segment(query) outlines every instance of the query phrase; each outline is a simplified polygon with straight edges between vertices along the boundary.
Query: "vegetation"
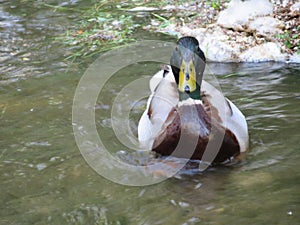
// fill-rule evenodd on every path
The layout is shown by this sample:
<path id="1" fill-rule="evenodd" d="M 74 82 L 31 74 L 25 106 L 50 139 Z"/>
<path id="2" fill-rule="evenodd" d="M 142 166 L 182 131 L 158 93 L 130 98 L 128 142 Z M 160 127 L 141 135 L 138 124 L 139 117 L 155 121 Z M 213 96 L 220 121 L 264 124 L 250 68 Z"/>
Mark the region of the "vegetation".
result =
<path id="1" fill-rule="evenodd" d="M 124 44 L 133 41 L 132 34 L 134 30 L 138 25 L 134 23 L 131 15 L 118 12 L 118 9 L 114 10 L 107 10 L 112 7 L 106 2 L 99 5 L 99 3 L 85 13 L 82 18 L 78 27 L 68 30 L 60 39 L 67 45 L 72 46 L 77 50 L 66 58 L 76 59 L 78 57 L 89 57 L 93 55 L 101 52 L 106 51 Z"/>
<path id="2" fill-rule="evenodd" d="M 211 0 L 213 1 L 209 1 L 208 4 L 210 4 L 210 5 L 213 9 L 218 10 L 221 8 L 221 4 L 220 0 Z"/>
<path id="3" fill-rule="evenodd" d="M 136 28 L 140 27 L 146 30 L 161 32 L 167 27 L 174 24 L 174 27 L 179 27 L 186 23 L 191 29 L 199 27 L 199 23 L 203 27 L 215 22 L 219 11 L 223 10 L 226 4 L 229 0 L 195 1 L 188 0 L 186 1 L 165 0 L 161 1 L 157 0 L 151 1 L 140 0 L 130 1 L 116 0 L 118 1 L 101 0 L 88 10 L 82 16 L 78 25 L 70 29 L 59 38 L 59 42 L 72 47 L 72 51 L 66 58 L 74 60 L 79 57 L 89 57 L 95 54 L 113 49 L 135 41 L 135 37 L 134 32 Z M 299 51 L 299 30 L 295 31 L 290 29 L 284 33 L 277 36 L 277 40 L 284 44 L 288 51 Z M 130 12 L 129 9 L 142 6 L 145 7 L 154 7 L 158 9 L 164 9 L 164 7 L 169 7 L 168 10 L 148 12 L 147 16 L 149 17 L 149 23 L 145 24 L 136 16 L 137 13 Z M 55 10 L 60 9 L 54 6 L 48 5 L 50 7 L 55 7 Z M 282 11 L 278 11 L 278 15 L 282 15 Z M 178 34 L 174 29 L 174 35 Z"/>
<path id="4" fill-rule="evenodd" d="M 128 9 L 140 6 L 161 8 L 169 5 L 178 6 L 186 4 L 185 8 L 190 6 L 199 4 L 188 1 L 174 1 L 170 0 L 160 1 L 149 1 L 137 0 L 133 2 L 123 1 L 122 0 L 111 2 L 113 1 L 103 0 L 94 5 L 93 7 L 85 12 L 77 26 L 68 30 L 65 34 L 58 38 L 59 42 L 62 42 L 66 45 L 73 47 L 73 52 L 66 58 L 74 60 L 79 57 L 89 57 L 108 50 L 122 46 L 135 40 L 134 35 L 134 30 L 138 27 L 142 26 L 138 20 L 133 18 L 133 13 L 128 12 Z M 188 20 L 193 19 L 198 16 L 196 11 L 189 8 L 185 11 L 179 10 L 169 11 L 165 13 L 151 13 L 152 20 L 158 24 L 158 28 L 162 28 L 166 27 L 172 23 L 182 23 L 184 16 Z M 214 1 L 201 2 L 201 9 L 203 4 L 206 8 L 211 8 L 215 10 L 220 10 L 220 0 L 212 0 Z M 59 9 L 64 10 L 63 7 L 55 7 L 55 11 Z M 49 7 L 54 8 L 54 6 L 48 5 Z M 158 30 L 154 29 L 150 28 L 150 30 Z"/>
<path id="5" fill-rule="evenodd" d="M 300 36 L 298 32 L 292 32 L 286 31 L 283 33 L 278 35 L 277 37 L 285 46 L 288 50 L 289 51 L 293 51 L 293 50 L 298 54 L 300 54 Z"/>
<path id="6" fill-rule="evenodd" d="M 283 33 L 278 35 L 275 38 L 287 49 L 285 49 L 287 53 L 294 54 L 292 53 L 300 54 L 300 34 L 299 36 L 300 28 L 300 23 L 299 16 L 300 16 L 299 12 L 292 10 L 291 6 L 297 2 L 296 0 L 291 0 L 284 4 L 279 4 L 275 5 L 274 16 L 276 18 L 280 20 L 284 23 Z"/>

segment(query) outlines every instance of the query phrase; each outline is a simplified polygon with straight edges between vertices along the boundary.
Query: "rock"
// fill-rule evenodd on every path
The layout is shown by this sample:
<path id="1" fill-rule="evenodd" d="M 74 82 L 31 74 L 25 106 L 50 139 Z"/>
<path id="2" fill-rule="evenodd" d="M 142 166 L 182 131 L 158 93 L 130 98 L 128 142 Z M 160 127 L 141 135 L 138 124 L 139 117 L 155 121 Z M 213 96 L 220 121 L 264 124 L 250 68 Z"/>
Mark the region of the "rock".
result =
<path id="1" fill-rule="evenodd" d="M 180 36 L 185 36 L 189 35 L 197 38 L 200 44 L 200 48 L 204 51 L 207 61 L 212 62 L 259 62 L 272 61 L 285 62 L 288 57 L 287 55 L 281 52 L 281 48 L 279 44 L 274 42 L 269 42 L 257 45 L 257 39 L 251 36 L 248 37 L 241 34 L 237 35 L 233 38 L 227 33 L 232 33 L 216 25 L 212 25 L 206 28 L 191 29 L 183 25 L 179 30 Z M 299 60 L 300 59 L 295 57 L 292 62 Z"/>
<path id="2" fill-rule="evenodd" d="M 141 7 L 136 7 L 128 10 L 126 11 L 133 12 L 146 12 L 157 11 L 160 9 L 152 7 L 147 7 L 139 6 Z"/>
<path id="3" fill-rule="evenodd" d="M 288 4 L 290 0 L 282 0 L 281 3 L 283 7 L 286 7 Z"/>
<path id="4" fill-rule="evenodd" d="M 238 55 L 240 52 L 240 48 L 241 46 L 233 41 L 229 40 L 229 38 L 220 27 L 216 26 L 215 27 L 211 27 L 206 29 L 200 29 L 194 30 L 188 34 L 195 36 L 198 40 L 200 45 L 200 47 L 204 52 L 208 61 L 219 62 L 237 62 L 238 60 Z"/>
<path id="5" fill-rule="evenodd" d="M 223 27 L 228 28 L 235 29 L 233 30 L 243 31 L 245 26 L 246 26 L 250 19 L 271 14 L 273 11 L 273 5 L 267 0 L 254 0 L 244 1 L 244 2 L 240 0 L 232 0 L 229 5 L 228 8 L 220 12 L 218 17 L 217 24 Z"/>
<path id="6" fill-rule="evenodd" d="M 288 63 L 300 63 L 300 54 L 296 54 L 296 53 L 292 55 L 289 57 Z"/>
<path id="7" fill-rule="evenodd" d="M 197 38 L 201 48 L 204 52 L 208 62 L 260 62 L 271 61 L 296 63 L 300 63 L 300 54 L 291 54 L 298 51 L 297 42 L 293 46 L 293 52 L 284 45 L 284 40 L 280 39 L 275 35 L 287 30 L 287 26 L 294 26 L 295 28 L 289 30 L 293 35 L 297 35 L 297 27 L 299 23 L 298 17 L 292 17 L 295 13 L 299 13 L 300 7 L 300 2 L 292 4 L 297 0 L 270 0 L 274 5 L 268 0 L 232 0 L 228 4 L 228 8 L 220 12 L 216 23 L 211 23 L 202 27 L 199 19 L 190 24 L 172 23 L 165 27 L 156 28 L 162 32 L 178 36 L 193 36 Z M 286 18 L 291 19 L 290 23 Z"/>
<path id="8" fill-rule="evenodd" d="M 237 57 L 239 52 L 237 47 L 236 46 L 232 46 L 226 43 L 219 40 L 216 40 L 208 38 L 203 42 L 202 41 L 203 46 L 199 46 L 205 51 L 206 57 L 208 61 L 217 62 L 236 62 L 238 61 L 238 57 Z"/>
<path id="9" fill-rule="evenodd" d="M 276 34 L 282 33 L 282 29 L 284 28 L 284 23 L 281 21 L 277 19 L 270 16 L 265 16 L 263 17 L 259 17 L 254 20 L 249 22 L 248 27 L 248 32 L 253 32 L 260 36 L 269 37 L 271 37 L 275 35 Z"/>
<path id="10" fill-rule="evenodd" d="M 200 45 L 201 48 L 205 53 L 207 60 L 213 62 L 237 62 L 239 52 L 238 48 L 240 48 L 236 45 L 230 45 L 227 43 L 220 40 L 214 39 L 213 39 L 212 35 L 210 38 L 208 35 Z"/>
<path id="11" fill-rule="evenodd" d="M 279 45 L 273 42 L 268 42 L 251 48 L 247 50 L 240 54 L 239 59 L 242 62 L 261 62 L 270 61 L 285 62 L 287 57 L 286 54 L 281 53 L 281 50 Z"/>
<path id="12" fill-rule="evenodd" d="M 300 13 L 300 2 L 298 2 L 294 4 L 290 7 L 291 14 L 294 16 L 297 16 L 298 15 L 299 17 Z"/>
<path id="13" fill-rule="evenodd" d="M 177 31 L 178 29 L 176 25 L 177 24 L 170 24 L 170 25 L 164 28 L 160 28 L 159 30 L 164 33 L 165 33 L 175 36 L 180 36 L 180 33 Z M 189 29 L 188 27 L 187 29 Z"/>

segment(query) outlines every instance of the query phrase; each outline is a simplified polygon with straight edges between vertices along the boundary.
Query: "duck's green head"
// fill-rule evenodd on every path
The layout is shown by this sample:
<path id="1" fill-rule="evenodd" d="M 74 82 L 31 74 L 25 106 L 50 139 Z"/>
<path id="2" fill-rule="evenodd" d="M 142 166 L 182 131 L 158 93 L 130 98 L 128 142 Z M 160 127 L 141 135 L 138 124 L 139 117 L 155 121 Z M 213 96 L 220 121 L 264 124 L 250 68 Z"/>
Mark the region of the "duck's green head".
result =
<path id="1" fill-rule="evenodd" d="M 172 69 L 178 88 L 181 100 L 190 97 L 194 99 L 200 99 L 200 88 L 205 67 L 206 58 L 205 58 L 204 54 L 200 48 L 197 39 L 193 37 L 187 36 L 188 37 L 183 37 L 178 40 L 177 45 L 173 52 L 170 62 Z"/>

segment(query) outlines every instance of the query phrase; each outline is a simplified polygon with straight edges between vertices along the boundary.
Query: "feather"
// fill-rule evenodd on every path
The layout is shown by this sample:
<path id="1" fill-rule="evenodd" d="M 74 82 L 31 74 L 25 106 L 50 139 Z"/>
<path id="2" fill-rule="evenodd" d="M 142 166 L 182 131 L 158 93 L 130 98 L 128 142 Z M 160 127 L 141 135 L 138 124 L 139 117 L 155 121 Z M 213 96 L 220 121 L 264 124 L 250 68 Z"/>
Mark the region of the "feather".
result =
<path id="1" fill-rule="evenodd" d="M 236 138 L 240 146 L 240 152 L 244 152 L 248 149 L 249 141 L 248 130 L 246 120 L 244 116 L 241 112 L 229 99 L 225 98 L 221 92 L 207 82 L 203 80 L 201 87 L 205 96 L 205 100 L 211 108 L 211 114 L 214 119 L 222 126 L 230 131 Z"/>
<path id="2" fill-rule="evenodd" d="M 138 129 L 138 138 L 141 144 L 141 147 L 147 149 L 151 150 L 154 140 L 157 136 L 166 120 L 171 110 L 178 104 L 179 98 L 176 84 L 174 79 L 172 79 L 173 74 L 165 74 L 165 77 L 163 77 L 164 71 L 159 71 L 150 81 L 150 88 L 152 93 L 148 100 L 147 104 L 147 108 L 143 114 L 139 122 Z"/>

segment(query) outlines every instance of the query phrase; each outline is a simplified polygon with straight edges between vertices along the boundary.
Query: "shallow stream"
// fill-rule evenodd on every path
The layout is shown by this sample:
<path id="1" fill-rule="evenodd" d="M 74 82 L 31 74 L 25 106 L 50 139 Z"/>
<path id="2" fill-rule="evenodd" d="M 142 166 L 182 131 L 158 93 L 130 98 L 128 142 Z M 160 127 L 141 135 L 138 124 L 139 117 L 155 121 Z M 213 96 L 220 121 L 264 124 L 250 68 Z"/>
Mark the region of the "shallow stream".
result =
<path id="1" fill-rule="evenodd" d="M 52 42 L 54 36 L 64 32 L 67 27 L 76 23 L 79 12 L 69 11 L 54 11 L 44 6 L 38 1 L 1 1 L 0 10 L 0 120 L 0 224 L 149 224 L 257 224 L 300 224 L 300 172 L 299 167 L 300 153 L 300 69 L 299 65 L 271 63 L 249 64 L 209 64 L 210 69 L 217 77 L 224 94 L 236 104 L 245 115 L 249 126 L 251 150 L 240 165 L 232 167 L 216 167 L 202 173 L 183 173 L 158 184 L 141 187 L 132 187 L 116 184 L 100 176 L 85 162 L 75 142 L 72 127 L 72 103 L 77 84 L 91 60 L 72 67 L 64 60 L 64 52 L 73 50 L 64 48 Z M 123 84 L 140 76 L 153 73 L 159 69 L 159 64 L 144 62 L 128 68 L 125 72 L 120 71 L 110 84 L 108 92 L 104 93 L 99 110 L 106 111 L 109 116 L 111 99 L 115 98 Z M 110 130 L 110 119 L 102 114 L 95 117 L 98 130 L 108 130 L 101 137 L 113 153 L 124 148 Z M 61 4 L 78 9 L 84 9 L 87 5 L 82 1 L 69 1 Z M 167 37 L 152 34 L 154 39 L 171 40 Z M 140 114 L 140 109 L 133 118 L 133 125 Z M 54 0 L 50 4 L 57 4 Z"/>

